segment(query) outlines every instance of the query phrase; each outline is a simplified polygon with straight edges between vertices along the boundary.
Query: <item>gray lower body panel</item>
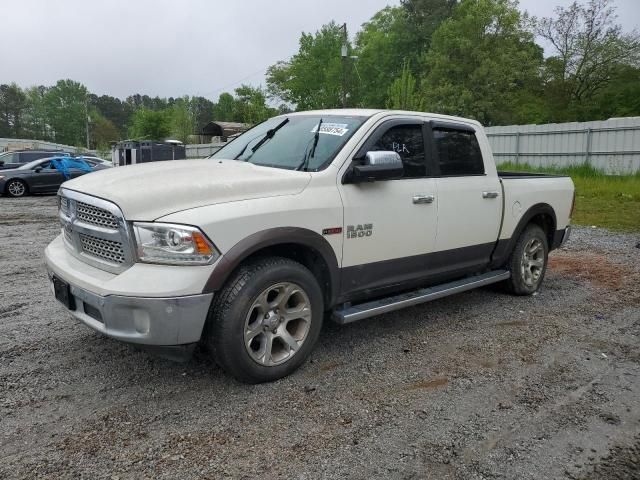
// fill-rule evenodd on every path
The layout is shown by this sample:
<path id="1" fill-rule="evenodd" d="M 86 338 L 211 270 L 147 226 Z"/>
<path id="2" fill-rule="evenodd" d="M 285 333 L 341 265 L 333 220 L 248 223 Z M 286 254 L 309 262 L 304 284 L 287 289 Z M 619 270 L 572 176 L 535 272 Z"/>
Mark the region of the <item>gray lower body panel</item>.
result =
<path id="1" fill-rule="evenodd" d="M 127 342 L 147 345 L 164 346 L 182 345 L 196 342 L 200 339 L 213 297 L 213 293 L 187 296 L 163 298 L 119 296 L 115 295 L 101 296 L 71 284 L 70 291 L 75 303 L 75 310 L 68 310 L 74 317 L 93 329 L 110 337 Z"/>

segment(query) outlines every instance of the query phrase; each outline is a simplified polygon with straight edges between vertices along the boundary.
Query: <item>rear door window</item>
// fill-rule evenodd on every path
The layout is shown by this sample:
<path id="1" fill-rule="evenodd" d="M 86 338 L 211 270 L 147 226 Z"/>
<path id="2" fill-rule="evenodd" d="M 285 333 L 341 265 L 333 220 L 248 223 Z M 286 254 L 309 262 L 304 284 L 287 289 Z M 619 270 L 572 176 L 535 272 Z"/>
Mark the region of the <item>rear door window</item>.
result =
<path id="1" fill-rule="evenodd" d="M 485 173 L 482 155 L 477 139 L 474 132 L 460 130 L 440 128 L 434 128 L 433 133 L 435 146 L 438 157 L 438 163 L 441 176 L 460 176 L 481 175 Z"/>

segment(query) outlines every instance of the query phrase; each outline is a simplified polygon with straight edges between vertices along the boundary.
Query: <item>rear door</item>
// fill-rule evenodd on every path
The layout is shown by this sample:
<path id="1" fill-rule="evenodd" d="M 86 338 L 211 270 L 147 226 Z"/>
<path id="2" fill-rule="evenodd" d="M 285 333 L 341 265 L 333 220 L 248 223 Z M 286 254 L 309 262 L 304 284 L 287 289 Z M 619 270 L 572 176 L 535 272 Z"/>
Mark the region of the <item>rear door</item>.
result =
<path id="1" fill-rule="evenodd" d="M 485 164 L 482 150 L 473 126 L 466 124 L 431 122 L 431 130 L 432 150 L 435 161 L 438 203 L 438 223 L 435 249 L 439 254 L 434 256 L 431 273 L 469 273 L 485 266 L 488 262 L 498 237 L 502 212 L 501 186 L 493 163 Z"/>
<path id="2" fill-rule="evenodd" d="M 384 287 L 398 286 L 428 275 L 428 255 L 434 248 L 437 224 L 436 180 L 429 177 L 426 149 L 426 122 L 417 117 L 387 120 L 378 125 L 355 155 L 353 161 L 357 162 L 369 151 L 396 151 L 402 159 L 404 166 L 404 178 L 355 184 L 343 184 L 341 175 L 338 184 L 344 207 L 344 232 L 342 276 L 342 292 L 348 296 L 358 292 L 370 295 L 377 289 Z"/>

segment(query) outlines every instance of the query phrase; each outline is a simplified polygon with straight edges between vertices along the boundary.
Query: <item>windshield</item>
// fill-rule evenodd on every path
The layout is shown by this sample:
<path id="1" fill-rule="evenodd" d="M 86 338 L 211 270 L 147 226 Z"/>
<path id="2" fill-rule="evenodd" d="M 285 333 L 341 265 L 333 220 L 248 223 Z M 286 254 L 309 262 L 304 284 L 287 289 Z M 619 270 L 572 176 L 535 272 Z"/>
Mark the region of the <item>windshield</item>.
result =
<path id="1" fill-rule="evenodd" d="M 224 159 L 234 159 L 264 166 L 289 169 L 303 169 L 309 171 L 319 171 L 327 166 L 347 141 L 366 119 L 367 117 L 326 115 L 294 115 L 286 117 L 274 117 L 254 127 L 223 147 L 209 158 Z M 314 141 L 317 128 L 321 120 L 320 132 L 316 144 Z"/>

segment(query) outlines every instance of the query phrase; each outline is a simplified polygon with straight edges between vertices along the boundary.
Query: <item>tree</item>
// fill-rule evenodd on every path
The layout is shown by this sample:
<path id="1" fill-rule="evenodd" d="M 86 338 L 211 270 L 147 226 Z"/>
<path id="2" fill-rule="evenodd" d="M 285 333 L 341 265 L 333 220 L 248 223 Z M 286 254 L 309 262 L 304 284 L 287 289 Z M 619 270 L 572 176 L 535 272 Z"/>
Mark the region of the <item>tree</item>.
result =
<path id="1" fill-rule="evenodd" d="M 89 96 L 89 105 L 99 112 L 103 117 L 111 122 L 118 130 L 121 137 L 125 136 L 127 132 L 127 125 L 130 117 L 133 111 L 133 107 L 129 103 L 121 101 L 120 99 L 107 95 L 98 96 L 91 94 Z"/>
<path id="2" fill-rule="evenodd" d="M 280 61 L 267 69 L 267 88 L 270 95 L 297 106 L 301 110 L 320 108 L 335 108 L 341 106 L 342 86 L 342 71 L 341 49 L 343 41 L 343 30 L 333 22 L 323 26 L 314 34 L 303 33 L 299 41 L 299 51 L 288 61 Z M 357 104 L 357 99 L 351 97 L 348 104 Z"/>
<path id="3" fill-rule="evenodd" d="M 536 21 L 536 33 L 551 44 L 555 54 L 545 64 L 547 87 L 550 103 L 554 107 L 553 120 L 566 120 L 574 116 L 576 111 L 583 110 L 583 106 L 591 102 L 598 93 L 610 83 L 621 65 L 637 65 L 640 58 L 640 36 L 637 32 L 623 33 L 620 25 L 615 24 L 615 11 L 611 0 L 590 0 L 586 6 L 574 2 L 568 8 L 557 7 L 555 18 L 543 18 Z"/>
<path id="4" fill-rule="evenodd" d="M 212 120 L 213 111 L 214 107 L 214 103 L 208 99 L 200 96 L 191 97 L 190 108 L 193 116 L 194 128 L 194 133 L 199 131 L 208 123 Z"/>
<path id="5" fill-rule="evenodd" d="M 171 124 L 172 135 L 177 139 L 184 143 L 188 143 L 189 137 L 194 134 L 194 123 L 192 114 L 190 110 L 190 102 L 188 97 L 184 97 L 175 103 L 170 110 Z"/>
<path id="6" fill-rule="evenodd" d="M 47 91 L 44 97 L 44 101 L 48 124 L 51 128 L 56 142 L 71 145 L 84 145 L 86 141 L 87 101 L 88 92 L 85 86 L 72 80 L 60 80 Z"/>
<path id="7" fill-rule="evenodd" d="M 405 62 L 401 75 L 392 83 L 388 90 L 387 108 L 404 110 L 421 111 L 424 107 L 424 100 L 422 96 L 416 89 L 416 80 L 410 70 L 408 62 Z"/>
<path id="8" fill-rule="evenodd" d="M 111 142 L 114 142 L 120 139 L 120 133 L 114 124 L 108 119 L 103 116 L 97 111 L 93 110 L 90 114 L 91 122 L 90 135 L 91 143 L 91 147 L 100 150 L 108 150 Z"/>
<path id="9" fill-rule="evenodd" d="M 525 20 L 517 9 L 516 3 L 510 0 L 462 0 L 454 11 L 453 16 L 443 22 L 433 35 L 431 48 L 425 58 L 425 65 L 428 72 L 421 85 L 429 109 L 437 112 L 472 117 L 486 124 L 506 124 L 531 120 L 518 116 L 528 114 L 521 104 L 528 98 L 525 93 L 536 89 L 540 82 L 539 72 L 542 64 L 542 49 L 534 43 L 532 34 L 527 30 Z"/>
<path id="10" fill-rule="evenodd" d="M 235 100 L 232 94 L 225 92 L 218 97 L 218 102 L 214 104 L 213 109 L 213 119 L 217 121 L 233 121 L 234 119 Z"/>
<path id="11" fill-rule="evenodd" d="M 266 104 L 266 98 L 265 94 L 261 88 L 255 88 L 248 85 L 243 85 L 235 90 L 236 96 L 234 106 L 234 120 L 242 123 L 255 124 L 263 121 L 275 114 L 275 110 L 270 108 Z"/>
<path id="12" fill-rule="evenodd" d="M 168 110 L 160 111 L 155 111 L 144 108 L 139 108 L 133 115 L 129 132 L 130 138 L 153 140 L 163 140 L 170 136 L 172 131 L 171 124 L 171 118 Z"/>
<path id="13" fill-rule="evenodd" d="M 50 125 L 47 113 L 45 100 L 48 88 L 44 86 L 34 86 L 25 90 L 26 99 L 25 124 L 26 135 L 34 139 L 48 140 L 52 138 Z"/>
<path id="14" fill-rule="evenodd" d="M 17 84 L 13 83 L 8 85 L 6 84 L 0 85 L 0 137 L 22 138 L 23 130 L 23 122 L 26 111 L 27 103 L 27 97 Z"/>

